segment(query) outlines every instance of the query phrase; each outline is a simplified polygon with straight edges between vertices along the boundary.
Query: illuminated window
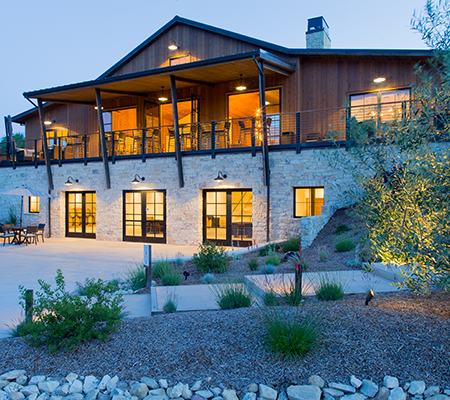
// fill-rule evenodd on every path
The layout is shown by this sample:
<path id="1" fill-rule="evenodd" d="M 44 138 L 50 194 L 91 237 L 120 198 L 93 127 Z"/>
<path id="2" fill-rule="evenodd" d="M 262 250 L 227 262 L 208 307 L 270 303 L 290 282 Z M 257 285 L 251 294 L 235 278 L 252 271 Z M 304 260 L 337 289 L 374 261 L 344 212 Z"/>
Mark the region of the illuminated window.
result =
<path id="1" fill-rule="evenodd" d="M 324 204 L 324 187 L 305 187 L 301 188 L 294 188 L 294 216 L 295 218 L 311 216 L 318 215 L 322 215 L 322 207 Z"/>
<path id="2" fill-rule="evenodd" d="M 182 56 L 174 57 L 169 59 L 169 65 L 172 66 L 178 65 L 191 62 L 190 61 L 190 56 L 188 55 L 184 55 Z"/>
<path id="3" fill-rule="evenodd" d="M 29 213 L 39 213 L 40 211 L 40 198 L 36 196 L 30 196 L 29 199 Z"/>
<path id="4" fill-rule="evenodd" d="M 402 118 L 404 114 L 408 109 L 410 97 L 410 89 L 399 89 L 401 90 L 396 90 L 381 92 L 352 95 L 350 96 L 351 116 L 355 118 L 359 122 L 374 119 L 379 119 L 383 122 L 393 121 Z"/>

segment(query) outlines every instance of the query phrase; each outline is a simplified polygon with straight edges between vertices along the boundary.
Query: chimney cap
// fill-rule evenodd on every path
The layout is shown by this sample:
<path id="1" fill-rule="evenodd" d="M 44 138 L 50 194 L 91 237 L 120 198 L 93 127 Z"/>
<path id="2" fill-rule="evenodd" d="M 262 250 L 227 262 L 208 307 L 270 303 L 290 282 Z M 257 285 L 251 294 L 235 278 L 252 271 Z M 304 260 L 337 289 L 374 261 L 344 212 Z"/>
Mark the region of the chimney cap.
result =
<path id="1" fill-rule="evenodd" d="M 317 17 L 308 19 L 308 29 L 307 34 L 316 32 L 323 31 L 329 36 L 329 27 L 323 16 L 319 16 L 321 17 Z"/>

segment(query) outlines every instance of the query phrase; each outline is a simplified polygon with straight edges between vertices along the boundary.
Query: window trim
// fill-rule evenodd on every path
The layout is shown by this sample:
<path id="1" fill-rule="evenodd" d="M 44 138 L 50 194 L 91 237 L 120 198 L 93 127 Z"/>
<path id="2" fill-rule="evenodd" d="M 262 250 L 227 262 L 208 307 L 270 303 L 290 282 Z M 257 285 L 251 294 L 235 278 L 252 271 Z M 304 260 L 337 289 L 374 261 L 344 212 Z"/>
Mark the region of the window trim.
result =
<path id="1" fill-rule="evenodd" d="M 29 196 L 28 199 L 28 213 L 33 214 L 41 213 L 40 212 L 40 197 L 36 196 Z M 38 199 L 37 204 L 37 211 L 32 211 L 31 204 L 31 198 L 33 197 L 37 199 Z"/>
<path id="2" fill-rule="evenodd" d="M 191 61 L 190 54 L 182 54 L 184 55 L 179 55 L 172 57 L 169 58 L 169 66 L 180 65 L 188 63 L 192 62 Z M 172 60 L 176 60 L 182 58 L 186 58 L 187 56 L 188 61 L 184 62 L 180 64 L 172 64 Z"/>
<path id="3" fill-rule="evenodd" d="M 321 186 L 317 185 L 319 186 L 294 186 L 293 189 L 293 218 L 298 219 L 307 217 L 323 215 L 322 214 L 315 214 L 308 216 L 297 216 L 296 213 L 296 190 L 299 189 L 323 189 L 324 193 L 323 202 L 325 206 L 325 186 Z M 314 208 L 315 207 L 311 208 L 314 209 Z"/>

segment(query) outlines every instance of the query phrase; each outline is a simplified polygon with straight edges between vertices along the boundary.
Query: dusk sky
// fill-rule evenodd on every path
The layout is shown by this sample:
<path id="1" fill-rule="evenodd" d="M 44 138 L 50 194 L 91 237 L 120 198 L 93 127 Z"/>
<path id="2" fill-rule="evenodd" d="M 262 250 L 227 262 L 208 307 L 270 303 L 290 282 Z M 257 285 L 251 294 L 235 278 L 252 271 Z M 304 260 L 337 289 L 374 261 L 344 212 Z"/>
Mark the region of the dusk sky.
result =
<path id="1" fill-rule="evenodd" d="M 130 0 L 126 1 L 106 0 L 78 0 L 74 1 L 54 0 L 4 0 L 1 7 L 0 44 L 1 59 L 0 70 L 0 108 L 1 120 L 0 137 L 5 131 L 3 116 L 19 114 L 33 106 L 22 96 L 23 92 L 94 79 L 106 70 L 176 15 L 291 48 L 304 48 L 307 19 L 323 15 L 329 26 L 333 48 L 370 49 L 426 49 L 419 34 L 410 29 L 410 20 L 415 10 L 422 11 L 426 0 L 317 0 L 313 1 L 295 0 L 231 0 L 223 1 L 209 0 Z M 25 128 L 13 123 L 15 132 L 23 132 Z"/>

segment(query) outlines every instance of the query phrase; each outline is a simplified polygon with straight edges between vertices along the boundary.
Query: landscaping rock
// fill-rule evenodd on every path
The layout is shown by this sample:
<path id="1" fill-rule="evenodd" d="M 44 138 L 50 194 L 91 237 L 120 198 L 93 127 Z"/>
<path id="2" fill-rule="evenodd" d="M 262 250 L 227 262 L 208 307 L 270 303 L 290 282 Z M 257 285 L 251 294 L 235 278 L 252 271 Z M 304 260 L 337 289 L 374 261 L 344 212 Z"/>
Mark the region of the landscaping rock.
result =
<path id="1" fill-rule="evenodd" d="M 260 384 L 259 387 L 259 396 L 264 399 L 269 400 L 276 400 L 278 395 L 277 391 L 264 384 Z"/>
<path id="2" fill-rule="evenodd" d="M 119 380 L 118 376 L 116 375 L 107 382 L 106 387 L 108 393 L 111 393 L 116 387 Z"/>
<path id="3" fill-rule="evenodd" d="M 321 391 L 319 387 L 312 385 L 292 385 L 287 388 L 287 395 L 289 400 L 320 400 L 321 395 Z"/>
<path id="4" fill-rule="evenodd" d="M 244 396 L 242 400 L 256 400 L 256 393 L 252 392 L 247 392 Z"/>
<path id="5" fill-rule="evenodd" d="M 8 381 L 14 380 L 21 375 L 25 375 L 27 371 L 23 370 L 14 370 L 0 375 L 0 379 L 5 380 L 10 380 Z"/>
<path id="6" fill-rule="evenodd" d="M 17 377 L 15 381 L 17 382 L 15 383 L 22 385 L 22 386 L 26 384 L 28 379 L 26 375 L 21 375 Z"/>
<path id="7" fill-rule="evenodd" d="M 450 396 L 444 395 L 446 394 L 438 394 L 440 395 L 436 395 L 429 398 L 429 400 L 450 400 Z"/>
<path id="8" fill-rule="evenodd" d="M 73 373 L 69 373 L 66 377 L 65 379 L 70 383 L 71 383 L 76 379 L 78 378 L 78 375 Z"/>
<path id="9" fill-rule="evenodd" d="M 384 386 L 382 386 L 379 390 L 376 396 L 375 395 L 375 400 L 387 400 L 390 394 L 390 390 Z"/>
<path id="10" fill-rule="evenodd" d="M 288 400 L 288 398 L 286 392 L 282 391 L 284 392 L 281 392 L 278 396 L 278 400 Z"/>
<path id="11" fill-rule="evenodd" d="M 239 400 L 239 399 L 237 395 L 235 390 L 227 389 L 222 392 L 222 396 L 224 400 Z"/>
<path id="12" fill-rule="evenodd" d="M 365 400 L 367 397 L 364 395 L 360 393 L 356 393 L 354 394 L 346 395 L 341 398 L 341 400 Z"/>
<path id="13" fill-rule="evenodd" d="M 430 386 L 424 391 L 424 395 L 426 398 L 440 394 L 440 387 L 438 386 Z"/>
<path id="14" fill-rule="evenodd" d="M 38 387 L 41 391 L 49 393 L 51 393 L 59 386 L 59 382 L 54 380 L 49 380 L 51 381 L 45 381 L 38 383 Z M 40 397 L 39 395 L 38 400 L 40 400 L 39 397 Z"/>
<path id="15" fill-rule="evenodd" d="M 219 387 L 215 387 L 210 389 L 211 391 L 214 395 L 216 397 L 220 396 L 223 390 L 223 389 Z"/>
<path id="16" fill-rule="evenodd" d="M 257 393 L 258 391 L 258 385 L 256 383 L 252 383 L 248 385 L 244 390 L 244 391 L 249 392 Z"/>
<path id="17" fill-rule="evenodd" d="M 392 389 L 399 386 L 399 383 L 398 378 L 387 375 L 386 375 L 383 380 L 383 384 L 386 388 L 391 389 Z"/>
<path id="18" fill-rule="evenodd" d="M 191 388 L 192 392 L 200 390 L 202 385 L 202 380 L 199 380 L 194 383 L 194 384 Z"/>
<path id="19" fill-rule="evenodd" d="M 198 390 L 196 393 L 196 395 L 198 395 L 204 398 L 205 399 L 209 399 L 214 397 L 214 394 L 209 390 Z"/>
<path id="20" fill-rule="evenodd" d="M 344 396 L 345 393 L 342 391 L 337 389 L 331 388 L 324 388 L 323 390 L 326 395 L 334 397 L 340 397 Z"/>
<path id="21" fill-rule="evenodd" d="M 362 383 L 362 381 L 355 376 L 353 374 L 350 378 L 350 381 L 351 385 L 357 389 L 361 387 Z"/>
<path id="22" fill-rule="evenodd" d="M 368 397 L 373 397 L 377 394 L 378 390 L 378 385 L 372 381 L 366 379 L 362 381 L 362 385 L 359 389 L 361 393 L 362 394 Z"/>
<path id="23" fill-rule="evenodd" d="M 25 399 L 28 400 L 37 400 L 38 394 L 34 393 L 30 395 Z"/>
<path id="24" fill-rule="evenodd" d="M 24 400 L 25 398 L 24 394 L 20 392 L 14 392 L 10 394 L 10 396 L 11 400 Z"/>
<path id="25" fill-rule="evenodd" d="M 337 383 L 336 382 L 332 382 L 327 385 L 331 388 L 339 390 L 345 393 L 349 393 L 351 394 L 356 393 L 356 391 L 355 387 L 349 385 Z"/>
<path id="26" fill-rule="evenodd" d="M 71 394 L 78 393 L 82 393 L 83 389 L 83 384 L 80 380 L 76 379 L 70 384 L 69 393 Z M 79 399 L 74 399 L 77 400 Z"/>
<path id="27" fill-rule="evenodd" d="M 65 396 L 65 400 L 83 400 L 84 398 L 84 397 L 81 392 L 78 392 L 76 393 L 69 394 L 66 398 Z"/>
<path id="28" fill-rule="evenodd" d="M 168 383 L 166 379 L 160 379 L 159 382 L 160 387 L 164 389 L 167 389 L 168 387 Z"/>
<path id="29" fill-rule="evenodd" d="M 105 375 L 101 380 L 98 386 L 98 389 L 101 391 L 106 389 L 107 385 L 111 379 L 112 378 L 108 375 Z"/>
<path id="30" fill-rule="evenodd" d="M 11 382 L 3 388 L 3 391 L 9 394 L 16 393 L 14 392 L 19 392 L 23 387 L 23 386 L 18 384 L 15 382 Z"/>
<path id="31" fill-rule="evenodd" d="M 143 399 L 147 396 L 149 391 L 147 385 L 143 383 L 136 383 L 132 385 L 130 391 L 131 396 L 135 396 L 139 399 Z M 175 396 L 178 397 L 180 396 Z"/>
<path id="32" fill-rule="evenodd" d="M 99 393 L 99 391 L 98 389 L 94 389 L 86 393 L 85 400 L 96 400 Z"/>
<path id="33" fill-rule="evenodd" d="M 412 381 L 408 390 L 408 393 L 412 395 L 421 394 L 423 394 L 426 388 L 426 385 L 424 381 Z"/>
<path id="34" fill-rule="evenodd" d="M 175 399 L 181 397 L 182 395 L 184 384 L 182 383 L 178 383 L 170 390 L 170 394 L 168 391 L 167 395 L 168 394 L 170 398 Z M 214 395 L 210 396 L 213 397 L 213 396 Z"/>
<path id="35" fill-rule="evenodd" d="M 24 387 L 19 391 L 22 393 L 27 397 L 32 394 L 35 393 L 39 394 L 39 388 L 36 386 L 38 385 L 29 385 Z"/>
<path id="36" fill-rule="evenodd" d="M 83 391 L 85 394 L 97 388 L 98 380 L 95 376 L 91 375 L 85 377 L 83 387 Z"/>
<path id="37" fill-rule="evenodd" d="M 189 400 L 192 398 L 193 394 L 193 392 L 189 389 L 189 385 L 188 384 L 184 384 L 186 385 L 183 385 L 182 394 L 181 394 L 184 399 Z M 215 393 L 214 390 L 213 393 Z"/>
<path id="38" fill-rule="evenodd" d="M 166 393 L 164 389 L 160 388 L 158 389 L 154 389 L 149 391 L 148 394 L 154 396 L 161 396 L 166 395 Z"/>
<path id="39" fill-rule="evenodd" d="M 390 396 L 389 394 L 388 400 L 406 400 L 407 396 L 406 394 L 401 387 L 396 387 L 390 391 Z"/>
<path id="40" fill-rule="evenodd" d="M 42 394 L 38 396 L 36 400 L 48 400 L 50 397 L 48 393 L 45 392 L 43 393 Z"/>
<path id="41" fill-rule="evenodd" d="M 8 380 L 0 380 L 0 389 L 1 389 L 10 383 Z"/>
<path id="42" fill-rule="evenodd" d="M 309 385 L 313 385 L 319 387 L 319 388 L 323 388 L 325 383 L 323 379 L 318 375 L 313 375 L 308 379 L 308 383 Z"/>
<path id="43" fill-rule="evenodd" d="M 141 382 L 145 384 L 151 389 L 155 389 L 159 388 L 159 384 L 154 379 L 147 377 L 142 377 L 140 380 Z"/>
<path id="44" fill-rule="evenodd" d="M 46 380 L 46 376 L 42 375 L 32 376 L 28 383 L 30 385 L 32 385 L 37 384 Z"/>
<path id="45" fill-rule="evenodd" d="M 195 394 L 194 394 L 191 399 L 192 400 L 206 400 L 206 399 L 199 395 Z"/>
<path id="46" fill-rule="evenodd" d="M 169 399 L 167 395 L 149 395 L 143 400 L 167 400 Z"/>
<path id="47" fill-rule="evenodd" d="M 333 396 L 328 395 L 324 397 L 323 400 L 335 400 Z"/>
<path id="48" fill-rule="evenodd" d="M 5 392 L 0 390 L 0 400 L 9 400 L 9 395 Z"/>

